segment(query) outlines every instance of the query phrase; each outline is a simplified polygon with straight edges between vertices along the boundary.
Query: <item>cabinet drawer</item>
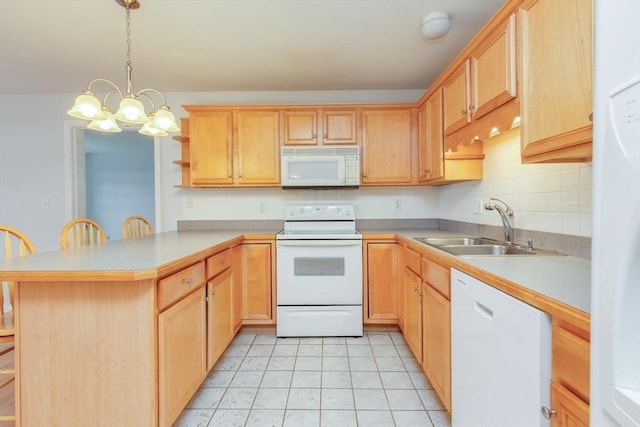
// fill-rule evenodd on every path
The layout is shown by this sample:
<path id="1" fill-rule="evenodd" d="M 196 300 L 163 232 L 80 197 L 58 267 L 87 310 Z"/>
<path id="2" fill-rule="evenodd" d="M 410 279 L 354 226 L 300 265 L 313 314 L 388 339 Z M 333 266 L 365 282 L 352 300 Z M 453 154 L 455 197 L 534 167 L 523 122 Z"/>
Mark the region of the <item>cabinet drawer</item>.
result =
<path id="1" fill-rule="evenodd" d="M 423 257 L 421 261 L 422 271 L 422 279 L 435 289 L 441 294 L 448 299 L 450 299 L 450 269 L 443 266 Z"/>
<path id="2" fill-rule="evenodd" d="M 160 310 L 176 301 L 181 297 L 189 293 L 195 289 L 204 285 L 205 281 L 205 277 L 204 262 L 198 262 L 198 263 L 184 269 L 162 279 L 158 283 L 158 305 Z"/>
<path id="3" fill-rule="evenodd" d="M 231 266 L 232 262 L 232 249 L 227 249 L 210 257 L 206 259 L 206 266 L 207 278 L 211 278 L 217 275 L 225 270 Z"/>
<path id="4" fill-rule="evenodd" d="M 414 251 L 405 247 L 402 253 L 402 259 L 403 265 L 407 267 L 415 273 L 420 275 L 420 263 L 421 255 Z"/>
<path id="5" fill-rule="evenodd" d="M 554 325 L 552 335 L 553 348 L 552 352 L 553 356 L 553 378 L 559 383 L 576 394 L 582 399 L 589 402 L 590 372 L 590 345 L 588 341 L 559 326 Z"/>

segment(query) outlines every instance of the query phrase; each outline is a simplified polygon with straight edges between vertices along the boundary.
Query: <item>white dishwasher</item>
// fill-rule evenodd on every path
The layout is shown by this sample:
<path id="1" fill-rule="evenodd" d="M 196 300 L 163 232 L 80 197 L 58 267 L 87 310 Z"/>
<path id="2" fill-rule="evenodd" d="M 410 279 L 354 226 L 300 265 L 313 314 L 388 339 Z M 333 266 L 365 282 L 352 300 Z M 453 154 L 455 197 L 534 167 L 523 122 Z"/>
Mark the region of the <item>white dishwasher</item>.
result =
<path id="1" fill-rule="evenodd" d="M 452 385 L 452 427 L 489 427 L 512 426 L 517 427 L 550 426 L 550 421 L 544 418 L 541 412 L 541 406 L 549 407 L 549 395 L 551 375 L 551 321 L 549 315 L 460 271 L 451 269 Z"/>

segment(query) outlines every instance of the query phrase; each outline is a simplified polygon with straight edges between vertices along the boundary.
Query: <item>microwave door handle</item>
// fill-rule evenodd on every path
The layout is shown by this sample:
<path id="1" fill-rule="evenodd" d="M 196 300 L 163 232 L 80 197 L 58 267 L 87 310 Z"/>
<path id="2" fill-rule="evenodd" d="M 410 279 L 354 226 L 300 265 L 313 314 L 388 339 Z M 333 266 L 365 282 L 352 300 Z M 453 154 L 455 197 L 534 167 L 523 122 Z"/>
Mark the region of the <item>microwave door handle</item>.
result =
<path id="1" fill-rule="evenodd" d="M 277 246 L 315 247 L 342 246 L 361 246 L 363 241 L 359 239 L 355 240 L 333 240 L 327 239 L 329 240 L 277 240 Z"/>

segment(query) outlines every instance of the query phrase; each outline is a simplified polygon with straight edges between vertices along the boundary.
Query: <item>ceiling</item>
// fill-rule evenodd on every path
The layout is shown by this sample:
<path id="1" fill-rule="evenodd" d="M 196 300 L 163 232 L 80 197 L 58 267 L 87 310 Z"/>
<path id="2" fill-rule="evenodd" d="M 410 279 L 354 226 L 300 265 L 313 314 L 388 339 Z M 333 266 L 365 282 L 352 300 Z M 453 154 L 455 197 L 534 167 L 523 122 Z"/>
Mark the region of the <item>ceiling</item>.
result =
<path id="1" fill-rule="evenodd" d="M 505 0 L 139 0 L 142 7 L 131 12 L 131 48 L 134 84 L 137 90 L 151 86 L 164 92 L 426 89 L 499 8 Z M 97 77 L 110 78 L 123 89 L 125 83 L 126 43 L 125 9 L 112 0 L 0 0 L 0 94 L 76 93 L 86 88 L 88 81 Z M 452 29 L 441 41 L 428 42 L 420 34 L 421 19 L 428 13 L 437 10 L 449 12 Z"/>

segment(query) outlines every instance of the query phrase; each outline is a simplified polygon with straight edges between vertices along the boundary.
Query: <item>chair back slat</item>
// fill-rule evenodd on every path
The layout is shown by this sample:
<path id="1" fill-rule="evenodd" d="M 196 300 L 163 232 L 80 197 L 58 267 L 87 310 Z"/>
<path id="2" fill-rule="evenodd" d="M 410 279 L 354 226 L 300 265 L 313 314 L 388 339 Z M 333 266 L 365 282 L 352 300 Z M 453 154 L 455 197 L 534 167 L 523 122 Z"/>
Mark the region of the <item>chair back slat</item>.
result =
<path id="1" fill-rule="evenodd" d="M 145 217 L 137 215 L 129 216 L 123 223 L 122 231 L 123 239 L 136 238 L 145 236 L 153 234 L 153 228 L 149 221 Z"/>
<path id="2" fill-rule="evenodd" d="M 21 232 L 14 228 L 0 224 L 0 236 L 2 236 L 3 246 L 3 258 L 8 259 L 12 258 L 16 255 L 20 257 L 35 253 L 35 248 L 29 239 Z M 5 319 L 4 315 L 6 312 L 4 304 L 4 287 L 0 281 L 0 313 L 3 321 Z M 6 282 L 8 285 L 8 294 L 11 307 L 13 307 L 14 299 L 14 282 Z M 0 329 L 4 329 L 4 326 L 0 325 Z"/>
<path id="3" fill-rule="evenodd" d="M 61 235 L 61 245 L 62 249 L 71 248 L 89 245 L 104 243 L 107 239 L 106 235 L 101 226 L 95 222 L 87 218 L 80 218 L 68 222 L 63 228 Z"/>

